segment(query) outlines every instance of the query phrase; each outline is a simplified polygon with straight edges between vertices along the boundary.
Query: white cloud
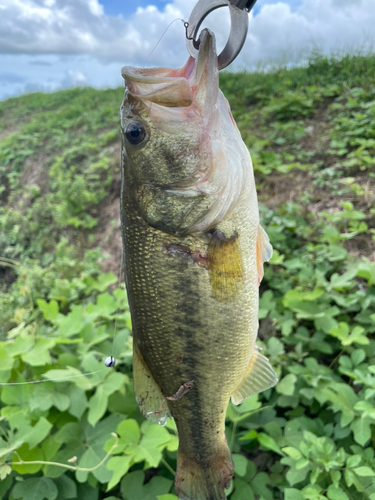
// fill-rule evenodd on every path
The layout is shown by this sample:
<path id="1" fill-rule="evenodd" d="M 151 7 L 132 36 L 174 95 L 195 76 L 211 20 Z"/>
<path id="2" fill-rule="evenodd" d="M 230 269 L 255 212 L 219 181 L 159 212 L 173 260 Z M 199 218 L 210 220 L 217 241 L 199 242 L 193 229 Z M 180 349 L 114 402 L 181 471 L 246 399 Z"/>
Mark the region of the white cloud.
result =
<path id="1" fill-rule="evenodd" d="M 0 32 L 0 61 L 12 61 L 13 69 L 0 65 L 3 71 L 17 73 L 15 61 L 22 56 L 27 61 L 27 70 L 19 67 L 18 74 L 35 85 L 37 79 L 28 77 L 36 66 L 32 64 L 32 60 L 49 58 L 49 62 L 56 61 L 48 68 L 50 81 L 57 86 L 75 83 L 71 76 L 78 71 L 87 78 L 88 84 L 98 85 L 103 84 L 103 75 L 107 72 L 109 84 L 117 84 L 119 77 L 114 75 L 114 67 L 120 73 L 121 66 L 127 64 L 143 66 L 165 28 L 176 18 L 188 18 L 196 0 L 169 0 L 162 9 L 151 6 L 140 8 L 129 18 L 107 16 L 98 0 L 0 0 L 1 15 Z M 261 61 L 280 58 L 301 59 L 315 47 L 324 52 L 352 50 L 375 46 L 375 0 L 300 0 L 285 0 L 277 2 L 272 0 L 259 0 L 260 13 L 251 19 L 248 38 L 242 53 L 232 68 L 250 67 Z M 181 66 L 187 58 L 183 25 L 176 21 L 170 27 L 149 60 L 147 65 L 160 66 Z M 209 16 L 208 25 L 214 30 L 220 47 L 225 44 L 229 30 L 229 17 L 223 8 Z M 78 62 L 84 56 L 85 68 L 95 68 L 95 71 L 82 70 Z M 58 67 L 63 59 L 64 72 Z"/>

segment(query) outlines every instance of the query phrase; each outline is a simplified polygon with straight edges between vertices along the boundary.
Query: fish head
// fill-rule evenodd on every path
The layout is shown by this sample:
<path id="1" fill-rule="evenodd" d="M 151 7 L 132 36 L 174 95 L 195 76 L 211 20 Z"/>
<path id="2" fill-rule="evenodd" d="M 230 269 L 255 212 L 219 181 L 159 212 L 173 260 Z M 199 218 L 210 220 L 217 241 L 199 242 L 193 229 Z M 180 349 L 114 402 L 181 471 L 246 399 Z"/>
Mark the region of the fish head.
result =
<path id="1" fill-rule="evenodd" d="M 218 200 L 228 182 L 227 154 L 223 150 L 223 124 L 230 129 L 224 131 L 225 136 L 234 130 L 238 139 L 239 133 L 230 112 L 227 102 L 219 90 L 219 74 L 215 35 L 207 29 L 201 32 L 197 59 L 190 57 L 181 69 L 159 68 L 154 69 L 122 68 L 122 75 L 125 80 L 125 95 L 121 110 L 121 123 L 123 142 L 123 164 L 126 189 L 131 190 L 144 218 L 149 224 L 174 234 L 203 232 L 213 226 L 221 216 Z"/>

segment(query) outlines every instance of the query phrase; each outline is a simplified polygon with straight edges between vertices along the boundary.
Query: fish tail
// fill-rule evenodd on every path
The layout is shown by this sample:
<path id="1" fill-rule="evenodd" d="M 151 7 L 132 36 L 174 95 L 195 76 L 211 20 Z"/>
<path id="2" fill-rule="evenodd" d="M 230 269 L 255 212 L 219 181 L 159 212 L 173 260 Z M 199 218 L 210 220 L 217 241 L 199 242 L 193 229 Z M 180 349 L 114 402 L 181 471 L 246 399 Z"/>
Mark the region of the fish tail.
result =
<path id="1" fill-rule="evenodd" d="M 175 485 L 176 490 L 179 500 L 226 500 L 225 489 L 229 488 L 234 470 L 233 463 L 229 449 L 225 441 L 221 450 L 214 455 L 211 460 L 201 460 L 199 457 L 191 458 L 179 451 L 177 459 L 177 471 Z"/>

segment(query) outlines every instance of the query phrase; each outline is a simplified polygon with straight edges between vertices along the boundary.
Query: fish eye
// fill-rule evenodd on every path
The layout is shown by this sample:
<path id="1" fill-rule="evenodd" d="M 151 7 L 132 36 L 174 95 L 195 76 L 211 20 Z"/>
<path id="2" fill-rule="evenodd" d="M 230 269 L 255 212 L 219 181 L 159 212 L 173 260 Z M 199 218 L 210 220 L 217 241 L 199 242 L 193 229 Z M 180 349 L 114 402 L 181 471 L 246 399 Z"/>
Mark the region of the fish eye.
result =
<path id="1" fill-rule="evenodd" d="M 139 121 L 133 121 L 127 125 L 125 133 L 126 138 L 129 143 L 134 146 L 137 146 L 143 143 L 148 136 L 144 125 Z"/>

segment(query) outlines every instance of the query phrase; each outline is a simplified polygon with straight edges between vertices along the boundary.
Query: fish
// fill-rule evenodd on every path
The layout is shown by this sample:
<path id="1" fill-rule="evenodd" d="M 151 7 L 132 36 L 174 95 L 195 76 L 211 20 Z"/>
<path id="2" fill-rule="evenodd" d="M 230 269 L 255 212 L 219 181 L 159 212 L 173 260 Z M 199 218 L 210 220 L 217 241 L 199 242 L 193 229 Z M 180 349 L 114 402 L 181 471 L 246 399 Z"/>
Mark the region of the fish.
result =
<path id="1" fill-rule="evenodd" d="M 123 242 L 125 278 L 133 329 L 133 374 L 136 399 L 142 414 L 152 421 L 165 425 L 168 418 L 173 417 L 177 428 L 179 443 L 175 489 L 180 500 L 224 500 L 233 475 L 233 463 L 225 436 L 225 417 L 230 398 L 236 406 L 248 397 L 276 385 L 277 377 L 268 360 L 257 347 L 259 284 L 263 276 L 263 264 L 272 257 L 272 248 L 267 235 L 260 225 L 258 203 L 251 158 L 231 113 L 228 102 L 219 88 L 219 75 L 215 35 L 205 28 L 200 34 L 198 55 L 179 69 L 163 68 L 141 69 L 127 66 L 122 69 L 126 92 L 121 108 L 122 151 L 121 226 Z"/>

